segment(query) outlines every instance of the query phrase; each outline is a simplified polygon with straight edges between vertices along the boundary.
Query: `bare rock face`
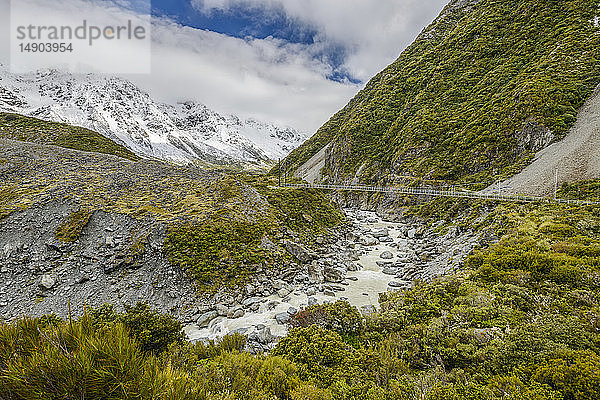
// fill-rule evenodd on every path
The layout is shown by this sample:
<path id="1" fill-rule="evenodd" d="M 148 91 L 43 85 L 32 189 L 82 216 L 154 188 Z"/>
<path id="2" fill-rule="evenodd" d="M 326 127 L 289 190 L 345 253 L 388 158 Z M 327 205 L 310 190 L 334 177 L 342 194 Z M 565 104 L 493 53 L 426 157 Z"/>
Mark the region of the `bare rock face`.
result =
<path id="1" fill-rule="evenodd" d="M 526 121 L 520 131 L 516 132 L 517 146 L 516 152 L 520 154 L 526 151 L 538 152 L 548 146 L 554 140 L 554 135 L 551 130 L 548 129 L 542 125 L 534 121 Z"/>

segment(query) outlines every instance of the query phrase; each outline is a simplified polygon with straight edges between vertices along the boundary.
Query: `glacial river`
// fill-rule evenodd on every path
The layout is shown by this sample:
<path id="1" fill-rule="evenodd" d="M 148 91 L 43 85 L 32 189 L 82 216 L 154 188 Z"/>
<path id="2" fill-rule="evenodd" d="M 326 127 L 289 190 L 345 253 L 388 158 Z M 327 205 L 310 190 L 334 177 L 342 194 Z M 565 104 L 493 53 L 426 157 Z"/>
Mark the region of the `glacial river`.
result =
<path id="1" fill-rule="evenodd" d="M 356 245 L 361 254 L 358 263 L 362 268 L 358 271 L 348 273 L 343 284 L 332 284 L 346 290 L 336 292 L 336 297 L 327 296 L 317 291 L 315 295 L 309 296 L 304 292 L 305 286 L 297 286 L 284 302 L 277 294 L 264 298 L 257 312 L 248 312 L 243 317 L 236 319 L 230 319 L 223 317 L 216 318 L 205 328 L 200 328 L 196 325 L 189 325 L 185 327 L 185 332 L 191 340 L 215 339 L 236 331 L 241 333 L 248 334 L 252 333 L 257 325 L 267 326 L 275 336 L 284 336 L 287 332 L 286 326 L 278 323 L 275 318 L 278 314 L 287 312 L 291 308 L 299 310 L 309 305 L 309 297 L 320 304 L 344 299 L 359 309 L 365 306 L 378 307 L 379 294 L 388 291 L 390 282 L 396 280 L 393 275 L 387 275 L 383 273 L 384 268 L 376 263 L 384 260 L 379 256 L 386 251 L 392 253 L 395 259 L 408 251 L 408 240 L 399 237 L 401 224 L 384 222 L 374 213 L 359 211 L 360 218 L 357 222 L 363 230 L 374 230 L 378 228 L 387 228 L 392 242 L 379 244 L 375 246 L 368 246 Z M 272 302 L 279 302 L 275 308 L 269 309 L 268 304 Z M 349 216 L 353 216 L 355 212 L 348 212 Z"/>

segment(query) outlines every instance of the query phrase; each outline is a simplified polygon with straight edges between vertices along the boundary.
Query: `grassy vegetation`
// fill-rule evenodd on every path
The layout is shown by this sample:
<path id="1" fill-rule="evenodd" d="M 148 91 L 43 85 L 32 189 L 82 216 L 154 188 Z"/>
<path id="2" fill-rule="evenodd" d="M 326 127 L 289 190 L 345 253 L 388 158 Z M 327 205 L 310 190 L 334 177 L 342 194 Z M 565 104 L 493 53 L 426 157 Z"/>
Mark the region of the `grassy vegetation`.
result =
<path id="1" fill-rule="evenodd" d="M 0 113 L 0 138 L 10 139 L 48 145 L 53 145 L 76 150 L 109 154 L 132 160 L 139 160 L 139 158 L 131 151 L 109 139 L 93 131 L 87 129 L 66 124 L 51 122 L 24 116 L 18 114 Z"/>
<path id="2" fill-rule="evenodd" d="M 560 189 L 558 193 L 558 198 L 571 199 L 584 199 L 590 201 L 600 201 L 600 180 L 596 179 L 597 180 L 589 180 L 581 182 L 569 183 L 565 183 Z"/>
<path id="3" fill-rule="evenodd" d="M 15 211 L 23 210 L 29 207 L 33 202 L 32 198 L 40 194 L 40 191 L 29 187 L 24 187 L 21 185 L 8 183 L 4 185 L 0 184 L 0 221 Z"/>
<path id="4" fill-rule="evenodd" d="M 597 60 L 600 36 L 591 21 L 597 13 L 598 0 L 549 1 L 545 0 L 482 0 L 473 7 L 451 13 L 435 22 L 391 65 L 371 80 L 353 100 L 318 131 L 316 135 L 289 156 L 286 162 L 294 169 L 306 161 L 326 144 L 333 141 L 333 156 L 323 172 L 340 181 L 353 176 L 362 165 L 363 181 L 375 181 L 390 178 L 393 174 L 448 181 L 481 182 L 488 184 L 519 169 L 531 159 L 533 148 L 527 143 L 525 131 L 536 134 L 550 132 L 558 138 L 565 134 L 575 121 L 577 110 L 600 82 L 600 65 Z"/>
<path id="5" fill-rule="evenodd" d="M 88 223 L 92 215 L 90 211 L 86 209 L 80 209 L 69 216 L 67 220 L 63 222 L 56 228 L 55 235 L 55 239 L 65 242 L 74 242 L 78 240 L 82 231 Z"/>
<path id="6" fill-rule="evenodd" d="M 172 264 L 177 265 L 188 273 L 201 283 L 218 286 L 244 282 L 251 272 L 250 266 L 255 265 L 263 266 L 271 256 L 266 249 L 261 249 L 261 240 L 265 234 L 264 227 L 246 223 L 218 220 L 216 221 L 208 221 L 202 224 L 172 226 L 168 231 L 165 249 Z"/>
<path id="7" fill-rule="evenodd" d="M 382 295 L 380 312 L 362 319 L 356 309 L 343 302 L 306 308 L 292 319 L 292 332 L 269 354 L 255 355 L 243 354 L 244 338 L 237 335 L 218 342 L 191 344 L 181 339 L 181 325 L 140 305 L 117 315 L 109 306 L 92 311 L 78 321 L 57 322 L 55 318 L 36 320 L 24 319 L 0 327 L 0 386 L 6 399 L 27 399 L 84 397 L 90 399 L 224 399 L 433 400 L 584 400 L 600 398 L 600 281 L 600 208 L 594 207 L 577 208 L 554 205 L 500 205 L 487 214 L 485 225 L 502 239 L 496 245 L 475 251 L 462 272 L 428 283 L 419 283 L 408 291 Z"/>
<path id="8" fill-rule="evenodd" d="M 332 204 L 324 195 L 322 191 L 311 189 L 280 189 L 276 188 L 277 183 L 275 179 L 267 176 L 249 176 L 246 181 L 256 189 L 260 194 L 266 198 L 273 211 L 285 227 L 304 235 L 307 240 L 312 236 L 324 232 L 328 228 L 333 228 L 343 221 L 344 217 L 340 209 Z"/>
<path id="9" fill-rule="evenodd" d="M 171 262 L 186 271 L 198 281 L 206 286 L 218 287 L 224 284 L 233 285 L 245 282 L 257 267 L 270 266 L 275 261 L 283 259 L 281 243 L 281 232 L 289 229 L 297 233 L 305 241 L 311 241 L 319 234 L 325 233 L 343 221 L 343 213 L 320 192 L 312 190 L 308 191 L 280 189 L 274 187 L 275 181 L 270 177 L 247 175 L 225 177 L 219 184 L 216 216 L 190 223 L 174 224 L 168 229 L 165 250 Z M 263 202 L 250 212 L 239 209 L 240 205 L 246 207 L 241 193 L 245 191 L 254 192 Z M 263 247 L 263 239 L 269 241 L 279 248 L 279 252 Z M 259 208 L 262 212 L 256 213 Z"/>

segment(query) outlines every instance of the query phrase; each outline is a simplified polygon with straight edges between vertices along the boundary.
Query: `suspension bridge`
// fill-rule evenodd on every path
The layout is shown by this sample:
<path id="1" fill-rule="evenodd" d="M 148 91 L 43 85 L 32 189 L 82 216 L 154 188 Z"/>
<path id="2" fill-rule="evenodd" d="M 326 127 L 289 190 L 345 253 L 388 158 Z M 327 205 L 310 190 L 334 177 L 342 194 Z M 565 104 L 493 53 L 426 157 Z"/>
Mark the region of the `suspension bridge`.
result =
<path id="1" fill-rule="evenodd" d="M 554 197 L 541 197 L 520 195 L 502 194 L 499 189 L 498 192 L 484 191 L 473 191 L 462 189 L 450 188 L 446 190 L 422 187 L 390 187 L 376 186 L 354 185 L 336 185 L 320 184 L 298 183 L 298 184 L 283 182 L 279 187 L 302 189 L 315 189 L 354 192 L 375 192 L 388 194 L 414 196 L 436 197 L 459 198 L 487 200 L 504 202 L 527 203 L 553 203 L 583 206 L 587 206 L 600 205 L 600 202 L 577 200 L 562 199 Z"/>

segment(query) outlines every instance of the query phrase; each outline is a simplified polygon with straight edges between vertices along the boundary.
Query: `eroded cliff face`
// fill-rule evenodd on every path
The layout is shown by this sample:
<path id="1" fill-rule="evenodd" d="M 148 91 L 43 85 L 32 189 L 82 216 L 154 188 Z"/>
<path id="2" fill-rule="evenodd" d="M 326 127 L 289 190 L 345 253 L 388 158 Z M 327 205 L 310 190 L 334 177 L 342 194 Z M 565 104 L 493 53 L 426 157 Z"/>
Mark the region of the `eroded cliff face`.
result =
<path id="1" fill-rule="evenodd" d="M 52 313 L 65 317 L 69 311 L 80 316 L 85 306 L 96 307 L 106 303 L 114 304 L 118 309 L 141 302 L 146 302 L 154 308 L 184 318 L 199 302 L 198 293 L 193 282 L 179 269 L 169 263 L 162 250 L 165 234 L 165 227 L 150 220 L 140 221 L 122 214 L 99 211 L 93 212 L 75 242 L 68 243 L 55 238 L 56 231 L 66 218 L 79 210 L 78 206 L 67 201 L 54 200 L 47 203 L 37 204 L 23 211 L 14 212 L 0 222 L 0 262 L 2 266 L 3 318 L 8 319 L 23 315 L 37 316 Z"/>

